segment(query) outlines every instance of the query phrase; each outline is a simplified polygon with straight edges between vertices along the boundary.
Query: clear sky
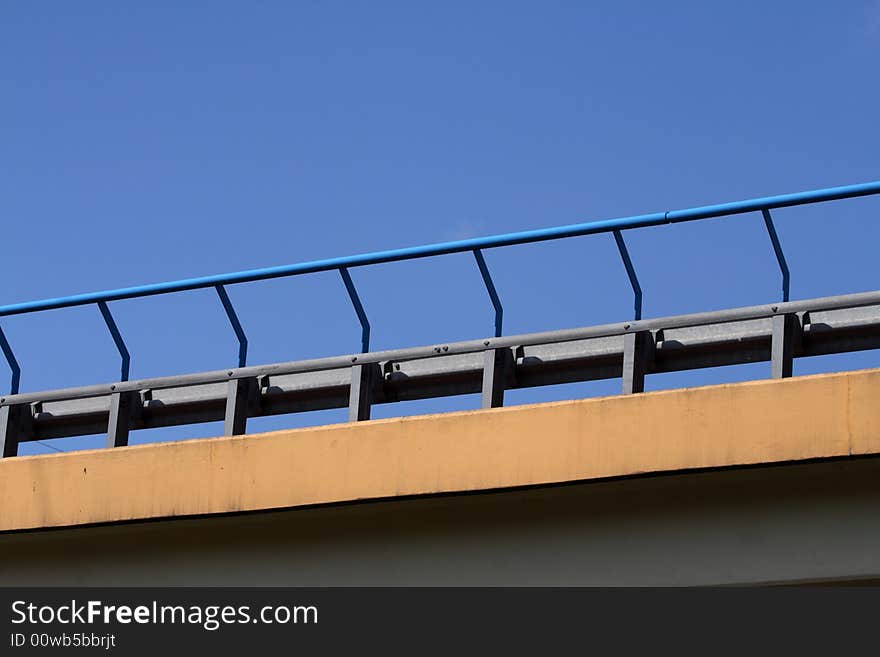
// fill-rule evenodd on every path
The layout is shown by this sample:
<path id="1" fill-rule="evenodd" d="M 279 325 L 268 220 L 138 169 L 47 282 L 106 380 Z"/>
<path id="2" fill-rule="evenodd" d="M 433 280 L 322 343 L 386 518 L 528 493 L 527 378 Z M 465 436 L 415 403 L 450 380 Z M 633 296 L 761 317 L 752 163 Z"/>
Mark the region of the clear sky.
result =
<path id="1" fill-rule="evenodd" d="M 488 234 L 492 234 L 880 179 L 880 1 L 772 2 L 97 2 L 3 3 L 0 13 L 0 210 L 3 222 L 0 304 Z M 627 232 L 626 237 L 645 290 L 645 317 L 761 303 L 779 298 L 779 273 L 759 214 Z M 507 334 L 629 319 L 632 295 L 610 234 L 486 252 L 505 308 Z M 393 348 L 490 335 L 493 313 L 472 257 L 463 254 L 352 271 L 373 326 L 373 348 Z M 360 330 L 338 274 L 328 273 L 229 288 L 250 340 L 251 365 L 357 351 Z M 776 211 L 775 217 L 792 272 L 792 299 L 880 288 L 880 197 Z M 217 369 L 235 364 L 236 342 L 213 290 L 111 304 L 133 356 L 132 378 Z M 0 319 L 23 368 L 22 391 L 113 381 L 118 375 L 118 357 L 95 306 Z M 649 389 L 764 377 L 769 364 L 648 377 Z M 507 394 L 511 403 L 617 392 L 619 380 Z M 863 353 L 796 363 L 796 373 L 880 366 L 880 353 Z M 464 398 L 374 408 L 374 416 L 475 407 L 478 399 Z M 345 414 L 336 411 L 250 421 L 253 430 L 339 421 Z M 218 425 L 133 433 L 132 442 L 218 434 Z M 102 445 L 103 437 L 52 441 L 55 449 Z M 21 454 L 51 449 L 29 442 Z"/>

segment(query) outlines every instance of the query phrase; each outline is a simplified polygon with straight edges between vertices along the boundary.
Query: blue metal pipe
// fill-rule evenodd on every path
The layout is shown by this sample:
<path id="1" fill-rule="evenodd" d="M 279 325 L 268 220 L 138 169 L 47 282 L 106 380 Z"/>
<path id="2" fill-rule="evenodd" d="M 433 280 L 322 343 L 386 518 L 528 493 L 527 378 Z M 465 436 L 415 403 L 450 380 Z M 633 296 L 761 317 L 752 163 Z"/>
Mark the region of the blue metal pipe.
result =
<path id="1" fill-rule="evenodd" d="M 722 204 L 666 212 L 668 222 L 672 223 L 738 214 L 829 201 L 873 195 L 880 193 L 880 180 L 866 183 L 767 197 Z"/>
<path id="2" fill-rule="evenodd" d="M 748 200 L 731 203 L 612 219 L 413 247 L 237 272 L 33 301 L 0 306 L 0 317 L 39 311 L 148 296 L 311 273 L 343 268 L 347 268 L 521 244 L 628 229 L 660 225 L 819 202 L 872 195 L 880 193 L 880 181 Z"/>

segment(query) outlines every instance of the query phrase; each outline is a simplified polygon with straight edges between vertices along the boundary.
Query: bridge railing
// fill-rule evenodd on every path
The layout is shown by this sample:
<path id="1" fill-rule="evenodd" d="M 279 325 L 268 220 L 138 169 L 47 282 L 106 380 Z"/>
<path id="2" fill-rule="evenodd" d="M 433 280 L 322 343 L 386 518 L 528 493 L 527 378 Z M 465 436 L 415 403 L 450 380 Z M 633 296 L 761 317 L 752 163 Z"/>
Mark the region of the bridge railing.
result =
<path id="1" fill-rule="evenodd" d="M 328 409 L 348 409 L 348 421 L 370 420 L 373 405 L 477 393 L 483 408 L 503 407 L 505 391 L 557 384 L 620 378 L 623 395 L 644 392 L 647 375 L 770 361 L 771 378 L 792 377 L 794 359 L 880 348 L 880 291 L 844 295 L 610 324 L 306 360 L 0 396 L 0 456 L 17 456 L 19 443 L 42 440 L 106 433 L 108 447 L 127 446 L 130 431 L 222 421 L 224 435 L 244 435 L 250 418 Z"/>
<path id="2" fill-rule="evenodd" d="M 781 273 L 783 303 L 789 300 L 789 269 L 770 212 L 775 209 L 880 194 L 880 181 L 865 183 L 679 210 L 669 211 L 426 245 L 271 267 L 12 304 L 0 305 L 0 317 L 40 312 L 56 309 L 95 304 L 100 312 L 119 352 L 121 360 L 120 381 L 129 380 L 130 354 L 108 304 L 115 301 L 210 288 L 215 289 L 239 344 L 238 367 L 246 367 L 248 339 L 225 288 L 230 285 L 335 270 L 339 272 L 361 326 L 361 352 L 369 353 L 370 323 L 349 270 L 358 267 L 472 251 L 494 310 L 494 336 L 501 337 L 503 325 L 503 307 L 482 252 L 488 249 L 609 232 L 613 234 L 633 291 L 635 320 L 641 320 L 642 290 L 623 237 L 624 230 L 758 212 L 762 214 Z M 10 395 L 19 393 L 21 368 L 7 339 L 0 328 L 0 346 L 12 372 Z"/>

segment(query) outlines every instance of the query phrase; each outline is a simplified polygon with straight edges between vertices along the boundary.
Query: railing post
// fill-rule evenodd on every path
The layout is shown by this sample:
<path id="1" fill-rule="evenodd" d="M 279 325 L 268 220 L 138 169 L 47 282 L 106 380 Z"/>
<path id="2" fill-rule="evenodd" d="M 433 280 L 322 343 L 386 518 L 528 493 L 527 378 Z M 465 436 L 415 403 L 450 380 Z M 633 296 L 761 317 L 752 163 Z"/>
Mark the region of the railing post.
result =
<path id="1" fill-rule="evenodd" d="M 504 389 L 502 377 L 502 368 L 499 362 L 500 350 L 489 349 L 483 352 L 483 362 L 481 394 L 481 405 L 483 409 L 499 407 L 503 406 L 504 394 Z"/>
<path id="2" fill-rule="evenodd" d="M 762 213 L 767 231 L 771 241 L 780 271 L 782 275 L 782 284 L 783 302 L 788 302 L 790 293 L 790 273 L 778 235 L 769 210 L 763 208 Z"/>
<path id="3" fill-rule="evenodd" d="M 371 407 L 374 400 L 375 388 L 380 380 L 381 373 L 378 364 L 369 363 L 367 364 L 356 364 L 351 367 L 351 377 L 349 401 L 349 413 L 348 418 L 349 422 L 353 422 L 369 420 L 371 415 Z"/>
<path id="4" fill-rule="evenodd" d="M 482 278 L 495 312 L 494 321 L 494 337 L 499 337 L 502 335 L 503 323 L 503 307 L 487 265 L 481 251 L 476 248 L 473 252 Z"/>
<path id="5" fill-rule="evenodd" d="M 0 457 L 7 457 L 16 456 L 18 452 L 19 439 L 21 430 L 21 415 L 22 407 L 18 405 L 0 406 Z"/>
<path id="6" fill-rule="evenodd" d="M 514 367 L 512 351 L 507 348 L 494 349 L 490 348 L 483 352 L 483 360 L 481 394 L 481 408 L 488 408 L 502 407 L 504 402 L 504 394 L 508 378 Z"/>
<path id="7" fill-rule="evenodd" d="M 0 329 L 0 348 L 3 352 L 11 371 L 10 395 L 18 394 L 19 391 L 21 370 L 10 344 L 1 328 Z"/>
<path id="8" fill-rule="evenodd" d="M 105 301 L 98 301 L 97 304 L 102 316 L 116 346 L 121 358 L 121 381 L 127 381 L 129 378 L 130 364 L 130 355 L 116 323 Z"/>
<path id="9" fill-rule="evenodd" d="M 110 399 L 110 407 L 108 417 L 107 440 L 107 448 L 128 446 L 131 419 L 134 409 L 135 397 L 139 401 L 139 394 L 135 392 L 112 392 Z"/>
<path id="10" fill-rule="evenodd" d="M 238 363 L 238 367 L 246 367 L 248 344 L 248 340 L 230 299 L 223 285 L 216 285 L 215 289 L 220 299 L 228 319 L 233 329 L 239 343 Z"/>
<path id="11" fill-rule="evenodd" d="M 796 314 L 780 314 L 772 317 L 771 358 L 771 378 L 790 378 L 793 372 L 793 358 L 800 332 L 800 325 Z"/>
<path id="12" fill-rule="evenodd" d="M 634 296 L 634 319 L 639 321 L 642 317 L 642 290 L 637 275 L 621 232 L 620 230 L 614 230 L 613 233 L 616 244 L 630 282 Z"/>
<path id="13" fill-rule="evenodd" d="M 644 382 L 654 356 L 655 344 L 651 331 L 635 331 L 623 335 L 624 341 L 622 375 L 622 394 L 644 393 Z"/>
<path id="14" fill-rule="evenodd" d="M 339 271 L 345 287 L 355 311 L 362 329 L 361 344 L 361 350 L 363 354 L 369 352 L 370 338 L 371 327 L 363 306 L 351 277 L 347 268 L 341 267 Z"/>
<path id="15" fill-rule="evenodd" d="M 254 386 L 255 380 L 250 378 L 231 379 L 227 383 L 227 391 L 224 421 L 224 435 L 229 436 L 241 435 L 245 434 L 248 414 L 248 408 Z"/>

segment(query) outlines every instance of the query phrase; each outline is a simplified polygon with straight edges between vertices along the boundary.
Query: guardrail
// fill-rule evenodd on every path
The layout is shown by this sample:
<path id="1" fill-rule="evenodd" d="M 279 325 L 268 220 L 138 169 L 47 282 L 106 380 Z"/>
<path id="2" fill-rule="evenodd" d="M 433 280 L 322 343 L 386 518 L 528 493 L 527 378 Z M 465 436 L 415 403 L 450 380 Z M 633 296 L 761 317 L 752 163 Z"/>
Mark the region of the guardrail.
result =
<path id="1" fill-rule="evenodd" d="M 248 418 L 323 409 L 347 408 L 349 421 L 367 420 L 374 404 L 478 393 L 484 408 L 503 406 L 505 390 L 620 377 L 624 394 L 642 392 L 647 374 L 768 361 L 772 378 L 791 377 L 794 358 L 880 348 L 880 291 L 563 330 L 274 364 L 0 397 L 0 456 L 15 456 L 20 442 L 93 434 L 106 431 L 108 447 L 127 445 L 130 430 L 223 420 L 225 435 L 243 435 Z"/>
<path id="2" fill-rule="evenodd" d="M 782 276 L 782 301 L 789 301 L 789 271 L 770 211 L 774 209 L 879 194 L 880 181 L 865 183 L 679 210 L 655 213 L 427 245 L 244 271 L 6 305 L 0 306 L 0 317 L 92 304 L 98 307 L 121 358 L 120 381 L 128 381 L 130 369 L 130 354 L 110 310 L 108 302 L 214 287 L 239 343 L 238 367 L 245 367 L 247 359 L 247 337 L 224 286 L 333 270 L 339 272 L 361 326 L 361 351 L 369 352 L 370 323 L 349 272 L 350 268 L 471 251 L 474 256 L 494 309 L 494 335 L 502 336 L 503 307 L 482 252 L 487 249 L 609 232 L 613 234 L 634 294 L 634 320 L 642 319 L 642 291 L 622 234 L 623 230 L 677 223 L 761 211 Z M 0 328 L 0 346 L 12 373 L 10 394 L 19 393 L 21 369 L 10 344 Z"/>

